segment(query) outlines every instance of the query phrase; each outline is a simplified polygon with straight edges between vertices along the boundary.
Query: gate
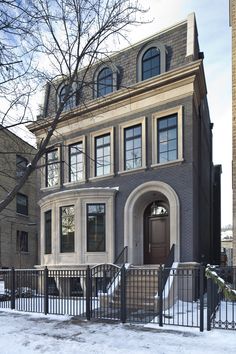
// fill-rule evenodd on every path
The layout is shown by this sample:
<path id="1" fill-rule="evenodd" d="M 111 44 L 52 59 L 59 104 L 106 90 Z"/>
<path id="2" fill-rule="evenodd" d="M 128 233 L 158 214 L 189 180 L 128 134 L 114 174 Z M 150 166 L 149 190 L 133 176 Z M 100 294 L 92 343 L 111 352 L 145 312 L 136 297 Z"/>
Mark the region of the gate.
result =
<path id="1" fill-rule="evenodd" d="M 90 316 L 86 316 L 95 319 L 103 319 L 122 320 L 122 310 L 121 312 L 122 305 L 121 301 L 122 295 L 122 268 L 113 264 L 102 264 L 94 267 L 90 269 L 90 274 L 87 280 L 87 310 L 89 310 Z"/>

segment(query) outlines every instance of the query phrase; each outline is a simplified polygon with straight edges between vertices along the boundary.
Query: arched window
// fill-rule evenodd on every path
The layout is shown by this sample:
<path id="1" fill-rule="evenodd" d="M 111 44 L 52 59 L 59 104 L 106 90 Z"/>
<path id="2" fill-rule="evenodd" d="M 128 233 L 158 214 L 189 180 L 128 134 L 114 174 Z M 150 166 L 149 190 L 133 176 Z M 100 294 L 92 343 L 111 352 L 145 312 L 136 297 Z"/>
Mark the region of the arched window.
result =
<path id="1" fill-rule="evenodd" d="M 147 79 L 155 76 L 160 74 L 160 53 L 159 49 L 155 47 L 151 47 L 145 52 L 142 58 L 142 80 L 146 80 Z"/>
<path id="2" fill-rule="evenodd" d="M 137 82 L 138 82 L 157 76 L 166 72 L 166 60 L 167 52 L 166 48 L 164 44 L 156 40 L 144 45 L 139 52 L 137 58 Z"/>
<path id="3" fill-rule="evenodd" d="M 110 93 L 113 92 L 113 74 L 112 70 L 108 67 L 106 67 L 100 71 L 97 77 L 97 97 L 105 96 L 105 95 Z"/>
<path id="4" fill-rule="evenodd" d="M 69 91 L 69 93 L 66 102 L 64 104 L 63 111 L 69 110 L 75 107 L 76 102 L 75 101 L 75 94 L 72 86 L 70 86 Z M 61 89 L 59 93 L 59 103 L 60 105 L 63 101 L 64 102 L 65 97 L 68 87 L 68 85 L 64 85 Z"/>

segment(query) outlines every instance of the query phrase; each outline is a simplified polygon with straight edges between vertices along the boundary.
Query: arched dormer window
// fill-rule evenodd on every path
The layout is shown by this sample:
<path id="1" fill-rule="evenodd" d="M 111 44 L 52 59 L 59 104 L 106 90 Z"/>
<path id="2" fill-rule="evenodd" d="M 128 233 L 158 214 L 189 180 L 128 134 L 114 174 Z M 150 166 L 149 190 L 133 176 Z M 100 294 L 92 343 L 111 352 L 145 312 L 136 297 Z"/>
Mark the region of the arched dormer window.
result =
<path id="1" fill-rule="evenodd" d="M 113 92 L 113 74 L 112 70 L 108 67 L 104 67 L 99 73 L 97 79 L 97 97 L 105 96 L 107 94 Z"/>
<path id="2" fill-rule="evenodd" d="M 69 92 L 68 97 L 64 104 L 63 111 L 66 111 L 71 109 L 75 107 L 76 103 L 76 99 L 74 89 L 72 84 L 69 88 Z M 68 87 L 68 85 L 64 84 L 59 90 L 58 101 L 58 105 L 59 105 L 63 102 L 64 102 Z"/>
<path id="3" fill-rule="evenodd" d="M 98 67 L 99 68 L 95 71 L 94 78 L 94 98 L 102 97 L 117 90 L 117 76 L 118 70 L 116 66 L 112 63 L 108 63 Z"/>
<path id="4" fill-rule="evenodd" d="M 152 47 L 145 52 L 142 58 L 142 80 L 145 80 L 152 77 L 160 74 L 160 52 L 158 48 L 154 47 Z"/>
<path id="5" fill-rule="evenodd" d="M 165 46 L 161 43 L 157 41 L 154 41 L 143 47 L 139 53 L 137 59 L 137 81 L 142 81 L 164 73 L 166 70 L 166 50 Z"/>

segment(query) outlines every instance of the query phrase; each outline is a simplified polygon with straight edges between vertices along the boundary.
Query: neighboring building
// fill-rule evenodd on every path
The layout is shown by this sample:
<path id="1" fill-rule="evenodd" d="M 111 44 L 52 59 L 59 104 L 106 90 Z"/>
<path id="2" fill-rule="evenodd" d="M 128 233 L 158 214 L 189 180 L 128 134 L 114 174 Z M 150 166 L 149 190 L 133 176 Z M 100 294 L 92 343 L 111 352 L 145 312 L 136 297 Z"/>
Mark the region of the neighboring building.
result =
<path id="1" fill-rule="evenodd" d="M 25 184 L 16 197 L 0 214 L 0 268 L 8 268 L 12 267 L 19 268 L 31 268 L 38 262 L 37 254 L 38 250 L 37 243 L 37 232 L 36 223 L 37 219 L 36 186 L 35 174 L 33 174 Z M 0 129 L 0 199 L 4 198 L 7 192 L 11 191 L 23 173 L 25 168 L 37 150 L 7 129 Z"/>
<path id="2" fill-rule="evenodd" d="M 232 266 L 233 264 L 233 237 L 232 226 L 231 228 L 223 229 L 222 228 L 221 235 L 221 259 L 225 259 L 225 263 L 229 266 Z"/>
<path id="3" fill-rule="evenodd" d="M 220 234 L 213 234 L 213 218 L 220 220 L 220 208 L 213 194 L 219 194 L 221 169 L 212 165 L 212 126 L 208 112 L 207 93 L 203 65 L 203 54 L 199 50 L 198 37 L 194 14 L 190 14 L 187 19 L 112 56 L 112 60 L 98 64 L 89 70 L 85 79 L 95 84 L 86 88 L 82 95 L 86 105 L 80 103 L 81 97 L 73 96 L 74 85 L 71 98 L 67 102 L 56 130 L 57 136 L 51 140 L 51 149 L 42 162 L 40 195 L 41 243 L 40 266 L 63 267 L 81 267 L 87 264 L 112 263 L 124 247 L 128 245 L 128 262 L 135 264 L 159 264 L 165 262 L 174 243 L 175 245 L 175 260 L 182 262 L 216 262 L 220 257 Z M 66 87 L 58 84 L 58 90 L 48 84 L 45 96 L 44 113 L 30 128 L 39 141 L 43 139 L 58 104 L 63 99 Z"/>
<path id="4" fill-rule="evenodd" d="M 232 155 L 233 159 L 232 164 L 232 177 L 233 199 L 233 237 L 234 241 L 233 242 L 233 257 L 234 261 L 233 262 L 236 266 L 236 0 L 230 0 L 230 25 L 232 28 L 232 142 L 233 146 Z"/>

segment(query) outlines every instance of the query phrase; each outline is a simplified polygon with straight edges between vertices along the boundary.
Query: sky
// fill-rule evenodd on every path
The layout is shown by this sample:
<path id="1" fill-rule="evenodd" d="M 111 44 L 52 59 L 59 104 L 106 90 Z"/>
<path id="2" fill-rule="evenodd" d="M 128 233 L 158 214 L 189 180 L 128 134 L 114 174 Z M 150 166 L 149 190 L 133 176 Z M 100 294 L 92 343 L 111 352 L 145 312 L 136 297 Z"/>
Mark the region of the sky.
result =
<path id="1" fill-rule="evenodd" d="M 208 94 L 208 101 L 211 120 L 214 124 L 213 133 L 213 158 L 214 164 L 222 164 L 222 226 L 232 223 L 232 184 L 231 180 L 232 142 L 231 124 L 232 118 L 231 85 L 231 29 L 229 26 L 229 0 L 140 0 L 141 6 L 150 8 L 149 13 L 145 16 L 153 22 L 142 25 L 131 30 L 128 36 L 129 42 L 134 43 L 147 37 L 159 31 L 187 18 L 188 14 L 195 12 L 197 22 L 200 48 L 205 54 L 204 64 Z M 34 105 L 35 109 L 35 117 L 38 113 L 37 106 L 39 106 L 37 100 Z"/>
<path id="2" fill-rule="evenodd" d="M 204 65 L 208 94 L 208 101 L 211 120 L 214 124 L 213 133 L 213 158 L 214 164 L 222 164 L 222 206 L 221 210 L 222 218 L 222 226 L 232 223 L 232 185 L 231 178 L 232 174 L 231 170 L 232 160 L 232 133 L 231 129 L 232 115 L 232 101 L 231 97 L 232 93 L 231 68 L 231 29 L 229 26 L 229 0 L 146 0 L 139 2 L 145 6 L 150 6 L 150 12 L 149 17 L 153 19 L 152 23 L 141 26 L 130 34 L 130 41 L 135 42 L 143 39 L 146 37 L 187 18 L 188 14 L 195 12 L 198 30 L 198 34 L 200 46 L 200 50 L 204 52 Z"/>

